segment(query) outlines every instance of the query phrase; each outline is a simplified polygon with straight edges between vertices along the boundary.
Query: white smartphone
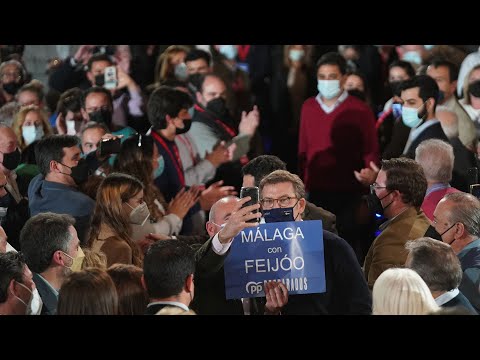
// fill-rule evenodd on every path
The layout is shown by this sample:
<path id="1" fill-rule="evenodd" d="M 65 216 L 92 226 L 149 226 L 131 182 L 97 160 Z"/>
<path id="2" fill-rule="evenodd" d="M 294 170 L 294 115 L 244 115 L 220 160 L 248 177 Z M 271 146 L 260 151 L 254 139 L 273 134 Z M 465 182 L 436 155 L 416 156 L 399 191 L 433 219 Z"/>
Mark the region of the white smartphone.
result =
<path id="1" fill-rule="evenodd" d="M 114 66 L 110 66 L 105 68 L 104 77 L 104 87 L 107 89 L 111 90 L 116 88 L 118 83 L 117 80 L 117 76 L 116 67 Z"/>

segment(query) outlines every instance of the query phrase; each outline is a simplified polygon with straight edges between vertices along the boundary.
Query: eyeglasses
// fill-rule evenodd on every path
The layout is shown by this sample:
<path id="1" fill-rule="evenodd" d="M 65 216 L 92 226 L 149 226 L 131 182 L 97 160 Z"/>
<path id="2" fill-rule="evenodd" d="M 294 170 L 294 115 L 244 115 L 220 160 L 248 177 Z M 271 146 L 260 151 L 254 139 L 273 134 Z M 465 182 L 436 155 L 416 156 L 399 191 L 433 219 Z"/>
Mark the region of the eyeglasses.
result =
<path id="1" fill-rule="evenodd" d="M 370 192 L 371 194 L 375 193 L 375 191 L 376 189 L 387 188 L 386 186 L 381 186 L 375 182 L 376 183 L 371 184 L 370 187 Z"/>
<path id="2" fill-rule="evenodd" d="M 277 205 L 282 208 L 287 207 L 291 204 L 291 200 L 293 199 L 297 199 L 297 197 L 282 197 L 278 199 L 265 198 L 260 200 L 261 206 L 265 209 L 269 209 L 274 207 L 275 201 L 279 204 Z"/>
<path id="3" fill-rule="evenodd" d="M 5 79 L 6 78 L 19 79 L 21 78 L 21 74 L 18 72 L 6 72 L 2 74 L 1 77 Z"/>

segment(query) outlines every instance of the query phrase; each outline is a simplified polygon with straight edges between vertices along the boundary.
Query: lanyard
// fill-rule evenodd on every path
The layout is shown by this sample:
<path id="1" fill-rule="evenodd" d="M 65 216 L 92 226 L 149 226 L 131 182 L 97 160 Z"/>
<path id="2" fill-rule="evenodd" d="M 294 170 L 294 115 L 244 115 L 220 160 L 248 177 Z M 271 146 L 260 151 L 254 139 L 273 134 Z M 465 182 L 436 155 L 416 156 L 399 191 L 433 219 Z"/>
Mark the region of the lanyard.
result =
<path id="1" fill-rule="evenodd" d="M 177 146 L 173 143 L 172 146 L 174 150 L 175 154 L 175 157 L 172 153 L 170 149 L 166 143 L 163 138 L 154 131 L 152 131 L 152 135 L 157 142 L 164 148 L 171 158 L 174 165 L 176 169 L 178 177 L 180 181 L 182 187 L 185 187 L 185 180 L 183 171 L 183 167 Z"/>

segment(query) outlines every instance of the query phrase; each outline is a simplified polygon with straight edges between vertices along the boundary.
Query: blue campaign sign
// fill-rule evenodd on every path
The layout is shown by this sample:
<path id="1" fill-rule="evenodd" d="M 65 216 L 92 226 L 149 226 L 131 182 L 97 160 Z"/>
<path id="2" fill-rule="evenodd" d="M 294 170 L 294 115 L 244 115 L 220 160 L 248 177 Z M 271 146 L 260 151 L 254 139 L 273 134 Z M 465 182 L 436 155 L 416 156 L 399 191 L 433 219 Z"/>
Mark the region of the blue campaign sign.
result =
<path id="1" fill-rule="evenodd" d="M 323 233 L 322 223 L 319 219 L 314 221 L 299 221 L 262 224 L 257 227 L 246 229 L 234 238 L 233 243 L 224 263 L 226 298 L 233 299 L 265 296 L 263 288 L 264 281 L 273 280 L 283 281 L 289 291 L 289 295 L 298 294 L 319 293 L 326 292 Z"/>

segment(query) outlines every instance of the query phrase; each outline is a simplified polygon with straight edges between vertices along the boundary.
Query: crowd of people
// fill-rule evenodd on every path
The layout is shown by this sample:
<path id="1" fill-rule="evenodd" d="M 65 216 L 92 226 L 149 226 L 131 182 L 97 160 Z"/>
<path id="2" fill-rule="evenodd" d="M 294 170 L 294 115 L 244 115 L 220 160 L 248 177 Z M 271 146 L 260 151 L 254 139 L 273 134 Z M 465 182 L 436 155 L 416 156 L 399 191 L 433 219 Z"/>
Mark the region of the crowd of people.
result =
<path id="1" fill-rule="evenodd" d="M 48 84 L 33 79 L 22 57 L 25 47 L 0 44 L 0 315 L 192 315 L 377 315 L 480 314 L 480 200 L 470 193 L 478 182 L 480 119 L 480 48 L 456 45 L 168 45 L 81 45 L 66 58 L 49 59 Z M 292 294 L 283 281 L 266 282 L 261 297 L 227 299 L 225 261 L 231 252 L 235 236 L 270 220 L 264 213 L 278 208 L 291 209 L 291 222 L 321 220 L 322 230 L 313 241 L 322 241 L 325 288 L 323 292 Z M 239 196 L 242 187 L 258 187 L 259 201 Z"/>

